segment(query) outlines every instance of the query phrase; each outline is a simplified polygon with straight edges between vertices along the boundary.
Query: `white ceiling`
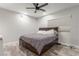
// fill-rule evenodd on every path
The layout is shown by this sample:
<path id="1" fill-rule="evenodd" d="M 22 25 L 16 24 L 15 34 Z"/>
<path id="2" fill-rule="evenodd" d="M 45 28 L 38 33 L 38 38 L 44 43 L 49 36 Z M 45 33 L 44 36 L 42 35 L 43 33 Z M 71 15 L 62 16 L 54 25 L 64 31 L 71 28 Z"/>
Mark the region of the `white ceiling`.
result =
<path id="1" fill-rule="evenodd" d="M 45 9 L 47 11 L 45 12 L 39 11 L 36 13 L 34 13 L 34 10 L 27 10 L 26 7 L 34 7 L 33 4 L 29 3 L 0 3 L 0 7 L 6 9 L 13 11 L 19 12 L 22 13 L 35 17 L 39 17 L 52 13 L 62 10 L 68 8 L 79 5 L 78 3 L 50 3 L 46 6 L 41 9 Z"/>

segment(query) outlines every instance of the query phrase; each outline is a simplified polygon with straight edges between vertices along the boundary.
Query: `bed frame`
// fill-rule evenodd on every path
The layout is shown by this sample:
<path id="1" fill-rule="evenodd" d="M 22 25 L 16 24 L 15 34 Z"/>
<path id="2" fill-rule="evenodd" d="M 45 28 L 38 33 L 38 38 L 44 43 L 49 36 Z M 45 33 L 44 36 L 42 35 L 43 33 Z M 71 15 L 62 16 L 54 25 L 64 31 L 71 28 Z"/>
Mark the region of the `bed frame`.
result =
<path id="1" fill-rule="evenodd" d="M 43 54 L 53 46 L 53 45 L 58 44 L 59 44 L 58 41 L 58 35 L 57 33 L 57 38 L 55 40 L 48 44 L 44 46 L 40 54 L 39 54 L 35 48 L 33 47 L 31 47 L 33 46 L 21 39 L 19 39 L 19 45 L 21 50 L 23 51 L 23 48 L 28 49 L 32 52 L 39 56 L 41 56 Z M 58 27 L 48 27 L 46 28 L 39 28 L 39 30 L 43 30 L 46 31 L 53 29 L 57 31 L 58 33 Z"/>

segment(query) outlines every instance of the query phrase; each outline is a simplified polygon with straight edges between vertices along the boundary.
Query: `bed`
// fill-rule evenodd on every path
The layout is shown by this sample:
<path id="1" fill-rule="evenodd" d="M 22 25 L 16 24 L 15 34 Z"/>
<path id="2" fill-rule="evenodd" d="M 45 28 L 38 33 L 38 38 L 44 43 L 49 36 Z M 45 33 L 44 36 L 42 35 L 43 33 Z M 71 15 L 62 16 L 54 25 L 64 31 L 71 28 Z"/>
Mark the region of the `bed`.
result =
<path id="1" fill-rule="evenodd" d="M 26 34 L 20 37 L 19 41 L 19 45 L 21 48 L 20 49 L 22 50 L 22 47 L 26 49 L 28 49 L 32 52 L 38 55 L 41 55 L 51 48 L 53 45 L 58 44 L 58 27 L 52 27 L 48 28 L 39 28 L 39 31 L 44 31 L 55 30 L 57 32 L 55 33 L 54 31 L 55 35 L 51 34 L 46 34 L 42 33 L 44 34 L 36 33 Z M 46 32 L 45 31 L 45 33 L 46 33 Z"/>

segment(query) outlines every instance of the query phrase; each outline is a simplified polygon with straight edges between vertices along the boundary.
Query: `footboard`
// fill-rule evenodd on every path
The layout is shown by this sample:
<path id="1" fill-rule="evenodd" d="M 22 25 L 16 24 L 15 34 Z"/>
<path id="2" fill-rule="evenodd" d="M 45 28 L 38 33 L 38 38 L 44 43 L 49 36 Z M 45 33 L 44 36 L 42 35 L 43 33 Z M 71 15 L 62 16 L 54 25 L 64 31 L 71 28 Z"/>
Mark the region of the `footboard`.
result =
<path id="1" fill-rule="evenodd" d="M 23 49 L 21 48 L 23 48 L 27 49 L 36 54 L 39 55 L 37 51 L 33 46 L 21 39 L 20 38 L 19 43 L 20 48 L 23 52 Z"/>
<path id="2" fill-rule="evenodd" d="M 56 39 L 50 43 L 44 46 L 43 49 L 42 48 L 40 55 L 35 48 L 33 46 L 21 39 L 19 39 L 19 45 L 21 50 L 23 51 L 22 47 L 23 48 L 28 49 L 29 50 L 37 55 L 39 55 L 39 56 L 43 54 L 53 46 L 53 45 L 58 44 L 58 38 Z"/>

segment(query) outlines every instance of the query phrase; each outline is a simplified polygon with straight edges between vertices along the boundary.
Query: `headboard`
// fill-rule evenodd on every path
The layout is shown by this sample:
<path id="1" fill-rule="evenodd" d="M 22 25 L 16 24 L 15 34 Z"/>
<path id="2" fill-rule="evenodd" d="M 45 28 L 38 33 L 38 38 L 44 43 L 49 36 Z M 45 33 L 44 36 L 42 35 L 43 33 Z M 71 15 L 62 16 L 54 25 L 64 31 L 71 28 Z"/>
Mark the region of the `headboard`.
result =
<path id="1" fill-rule="evenodd" d="M 58 27 L 46 27 L 44 28 L 39 28 L 39 30 L 42 30 L 47 31 L 53 29 L 57 31 L 58 33 Z"/>

